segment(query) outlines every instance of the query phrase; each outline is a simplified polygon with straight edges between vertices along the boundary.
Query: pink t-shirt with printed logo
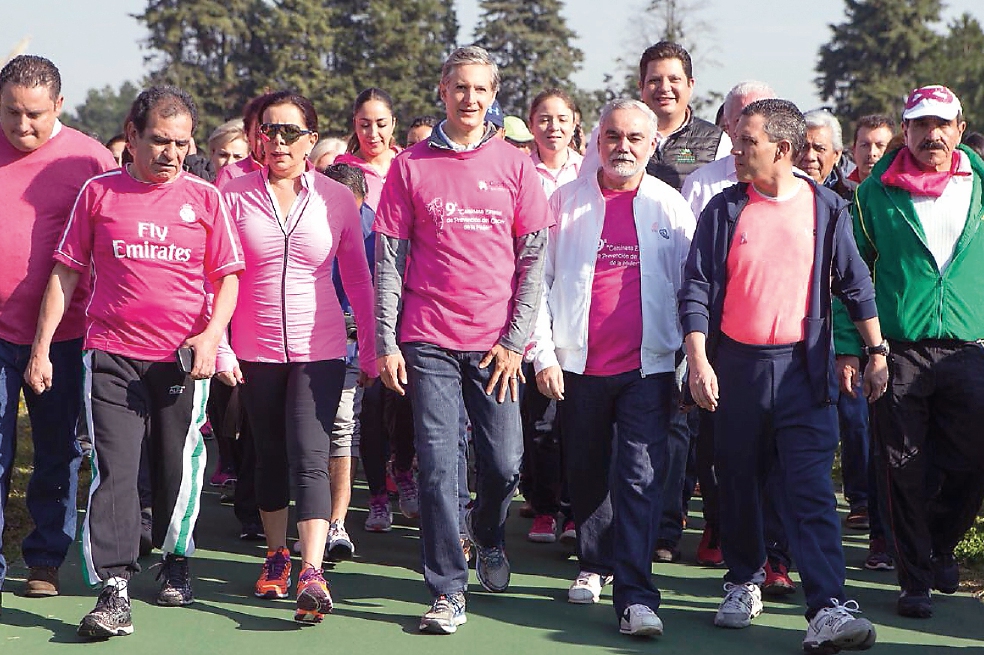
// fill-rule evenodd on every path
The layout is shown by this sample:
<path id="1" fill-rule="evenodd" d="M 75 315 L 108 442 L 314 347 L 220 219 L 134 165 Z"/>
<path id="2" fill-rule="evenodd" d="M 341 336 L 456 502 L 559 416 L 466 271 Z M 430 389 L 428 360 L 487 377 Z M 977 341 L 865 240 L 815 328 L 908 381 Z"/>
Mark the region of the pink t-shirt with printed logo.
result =
<path id="1" fill-rule="evenodd" d="M 596 259 L 588 321 L 588 346 L 584 374 L 598 376 L 616 375 L 641 368 L 642 321 L 641 278 L 638 237 L 633 212 L 633 203 L 638 190 L 620 191 L 601 189 L 606 203 L 604 223 Z"/>
<path id="2" fill-rule="evenodd" d="M 804 340 L 815 249 L 815 205 L 813 192 L 808 183 L 800 180 L 796 191 L 784 197 L 770 198 L 762 195 L 750 185 L 748 190 L 749 200 L 739 216 L 727 260 L 727 283 L 720 330 L 733 340 L 750 345 L 780 345 L 796 343 Z"/>
<path id="3" fill-rule="evenodd" d="M 214 186 L 186 172 L 167 184 L 149 184 L 138 181 L 122 168 L 90 179 L 82 189 L 53 258 L 76 271 L 91 269 L 92 285 L 91 299 L 86 311 L 85 347 L 146 361 L 172 361 L 180 343 L 204 329 L 208 319 L 204 283 L 244 269 L 244 262 L 236 231 Z"/>
<path id="4" fill-rule="evenodd" d="M 410 240 L 410 253 L 405 277 L 399 333 L 400 342 L 424 342 L 459 351 L 487 351 L 506 331 L 512 314 L 516 267 L 515 238 L 546 229 L 554 222 L 531 158 L 502 140 L 492 139 L 478 148 L 461 153 L 432 148 L 424 141 L 402 152 L 391 165 L 374 226 L 375 231 L 394 238 Z"/>

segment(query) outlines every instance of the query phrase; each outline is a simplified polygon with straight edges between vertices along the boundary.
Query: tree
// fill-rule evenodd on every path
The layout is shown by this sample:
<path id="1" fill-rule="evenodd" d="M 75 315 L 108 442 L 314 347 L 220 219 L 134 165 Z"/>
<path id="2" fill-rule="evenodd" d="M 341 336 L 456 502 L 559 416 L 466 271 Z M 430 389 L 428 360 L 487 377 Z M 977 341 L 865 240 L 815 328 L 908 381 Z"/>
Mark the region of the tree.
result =
<path id="1" fill-rule="evenodd" d="M 394 109 L 399 122 L 405 125 L 416 116 L 437 114 L 441 111 L 437 92 L 442 62 L 455 46 L 458 24 L 453 0 L 348 0 L 341 3 L 334 22 L 339 37 L 332 63 L 332 74 L 340 81 L 341 91 L 332 109 L 333 131 L 350 131 L 352 104 L 359 91 L 372 86 L 384 89 L 394 100 Z"/>
<path id="2" fill-rule="evenodd" d="M 561 4 L 558 0 L 481 0 L 482 15 L 476 28 L 476 43 L 487 50 L 501 69 L 501 82 L 497 97 L 507 114 L 526 115 L 533 97 L 547 87 L 559 87 L 572 91 L 576 90 L 570 76 L 579 69 L 584 57 L 583 52 L 572 44 L 578 36 L 567 26 L 560 12 Z"/>
<path id="3" fill-rule="evenodd" d="M 605 86 L 608 99 L 623 97 L 637 97 L 639 93 L 639 58 L 646 48 L 660 41 L 669 41 L 682 45 L 688 52 L 696 69 L 720 65 L 713 57 L 713 46 L 705 46 L 716 42 L 714 25 L 701 17 L 704 6 L 695 0 L 647 0 L 646 4 L 629 19 L 628 27 L 629 33 L 635 35 L 627 40 L 629 44 L 628 50 L 616 60 L 620 74 L 606 75 Z M 719 91 L 705 90 L 698 86 L 690 104 L 697 113 L 716 110 L 724 96 Z"/>
<path id="4" fill-rule="evenodd" d="M 950 88 L 960 99 L 968 126 L 968 131 L 984 131 L 984 87 L 981 83 L 984 78 L 984 32 L 979 22 L 969 14 L 964 14 L 950 23 L 936 55 L 921 66 L 919 84 L 942 84 Z"/>
<path id="5" fill-rule="evenodd" d="M 941 0 L 845 0 L 847 17 L 844 23 L 830 26 L 833 33 L 831 40 L 820 48 L 816 82 L 821 98 L 833 105 L 834 113 L 845 122 L 852 121 L 865 114 L 878 113 L 897 115 L 908 93 L 919 84 L 920 73 L 930 61 L 935 61 L 941 38 L 931 27 L 940 20 Z"/>
<path id="6" fill-rule="evenodd" d="M 150 33 L 146 44 L 151 53 L 146 60 L 151 69 L 148 82 L 173 84 L 189 91 L 198 105 L 202 127 L 205 133 L 225 120 L 239 115 L 243 104 L 259 91 L 258 81 L 268 66 L 270 51 L 259 35 L 274 7 L 264 0 L 149 0 L 145 12 L 134 16 L 146 25 Z"/>
<path id="7" fill-rule="evenodd" d="M 92 135 L 99 140 L 104 142 L 123 131 L 123 122 L 139 90 L 133 83 L 127 81 L 122 83 L 118 92 L 108 85 L 100 89 L 89 89 L 83 103 L 76 106 L 74 113 L 67 111 L 63 114 L 63 121 L 70 126 Z"/>

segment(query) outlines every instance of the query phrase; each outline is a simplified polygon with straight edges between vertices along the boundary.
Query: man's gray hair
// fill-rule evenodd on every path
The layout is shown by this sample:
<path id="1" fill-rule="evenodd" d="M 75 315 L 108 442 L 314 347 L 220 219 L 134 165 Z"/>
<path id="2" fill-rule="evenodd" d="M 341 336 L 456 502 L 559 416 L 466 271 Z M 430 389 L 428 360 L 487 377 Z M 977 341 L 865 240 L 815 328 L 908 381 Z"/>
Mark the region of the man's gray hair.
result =
<path id="1" fill-rule="evenodd" d="M 442 67 L 441 83 L 445 84 L 456 67 L 466 65 L 484 65 L 490 67 L 492 74 L 492 90 L 497 92 L 500 82 L 500 77 L 498 66 L 487 51 L 479 46 L 472 45 L 458 48 L 449 55 Z"/>
<path id="2" fill-rule="evenodd" d="M 842 127 L 836 117 L 828 111 L 823 109 L 816 109 L 805 113 L 804 118 L 806 122 L 807 129 L 824 128 L 830 129 L 832 136 L 832 141 L 834 150 L 839 151 L 843 151 Z"/>
<path id="3" fill-rule="evenodd" d="M 629 110 L 633 109 L 638 110 L 644 113 L 647 119 L 649 126 L 648 138 L 654 138 L 657 133 L 657 117 L 650 107 L 641 101 L 633 99 L 621 98 L 609 102 L 602 108 L 598 122 L 599 128 L 599 138 L 601 135 L 600 131 L 601 127 L 614 111 L 619 110 Z"/>
<path id="4" fill-rule="evenodd" d="M 776 97 L 775 91 L 766 83 L 754 80 L 747 80 L 737 84 L 729 90 L 724 100 L 724 104 L 726 108 L 745 97 L 752 95 L 758 96 L 757 99 L 772 98 Z"/>

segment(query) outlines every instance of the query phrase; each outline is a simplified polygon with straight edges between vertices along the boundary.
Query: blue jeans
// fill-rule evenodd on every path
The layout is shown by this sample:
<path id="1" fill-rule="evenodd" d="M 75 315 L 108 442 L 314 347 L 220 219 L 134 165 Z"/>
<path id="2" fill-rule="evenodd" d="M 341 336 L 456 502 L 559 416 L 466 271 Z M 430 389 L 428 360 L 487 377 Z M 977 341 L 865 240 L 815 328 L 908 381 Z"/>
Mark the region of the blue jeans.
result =
<path id="1" fill-rule="evenodd" d="M 486 353 L 448 350 L 432 344 L 413 342 L 401 346 L 407 364 L 410 395 L 414 413 L 415 443 L 418 461 L 418 487 L 421 514 L 420 531 L 425 582 L 433 596 L 464 592 L 467 586 L 468 570 L 459 541 L 459 493 L 461 430 L 460 404 L 462 399 L 472 424 L 472 436 L 476 460 L 476 501 L 472 511 L 473 534 L 480 547 L 502 546 L 507 511 L 518 483 L 523 450 L 519 403 L 508 399 L 502 403 L 484 392 L 494 366 L 482 369 L 477 366 Z"/>
<path id="2" fill-rule="evenodd" d="M 643 377 L 638 370 L 611 376 L 588 376 L 564 372 L 565 398 L 558 406 L 571 504 L 578 535 L 577 553 L 581 570 L 614 576 L 613 605 L 619 617 L 629 605 L 642 604 L 656 610 L 660 603 L 660 593 L 652 581 L 651 560 L 659 527 L 663 497 L 663 480 L 660 476 L 666 465 L 668 432 L 675 390 L 672 372 Z M 678 495 L 669 502 L 680 502 Z"/>
<path id="3" fill-rule="evenodd" d="M 19 395 L 22 387 L 31 424 L 34 449 L 34 470 L 27 488 L 26 504 L 36 527 L 24 540 L 22 550 L 25 562 L 30 567 L 50 566 L 60 567 L 76 534 L 76 497 L 78 469 L 82 453 L 76 440 L 76 430 L 81 403 L 82 360 L 81 339 L 52 343 L 50 354 L 53 370 L 53 387 L 39 396 L 23 383 L 23 375 L 28 363 L 31 347 L 0 340 L 0 502 L 0 536 L 4 525 L 3 512 L 8 496 L 17 438 L 16 432 Z M 6 562 L 0 553 L 0 586 L 5 579 Z"/>

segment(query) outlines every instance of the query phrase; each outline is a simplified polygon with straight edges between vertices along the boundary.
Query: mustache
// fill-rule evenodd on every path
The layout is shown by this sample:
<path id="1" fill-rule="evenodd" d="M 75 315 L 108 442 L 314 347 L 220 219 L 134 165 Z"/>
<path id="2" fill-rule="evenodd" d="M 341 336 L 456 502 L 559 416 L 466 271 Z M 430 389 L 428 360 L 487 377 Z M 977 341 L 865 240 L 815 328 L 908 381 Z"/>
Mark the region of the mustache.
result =
<path id="1" fill-rule="evenodd" d="M 939 141 L 925 141 L 920 144 L 919 149 L 922 150 L 932 151 L 933 150 L 947 150 L 946 146 L 943 142 Z"/>

